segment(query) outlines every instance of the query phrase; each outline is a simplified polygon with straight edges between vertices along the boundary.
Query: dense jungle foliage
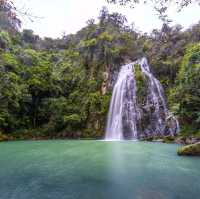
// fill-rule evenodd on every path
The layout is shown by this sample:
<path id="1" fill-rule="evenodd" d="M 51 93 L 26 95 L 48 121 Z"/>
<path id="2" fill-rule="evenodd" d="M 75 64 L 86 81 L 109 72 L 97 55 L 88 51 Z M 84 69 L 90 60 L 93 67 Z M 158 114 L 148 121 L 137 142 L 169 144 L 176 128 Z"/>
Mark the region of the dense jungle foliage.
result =
<path id="1" fill-rule="evenodd" d="M 120 65 L 123 64 L 124 57 L 128 57 L 134 60 L 143 56 L 147 56 L 151 65 L 153 72 L 163 85 L 165 89 L 171 111 L 178 117 L 181 123 L 182 133 L 192 134 L 200 132 L 200 23 L 184 31 L 180 25 L 170 26 L 166 24 L 159 30 L 154 30 L 150 35 L 141 33 L 131 26 L 128 27 L 126 17 L 118 13 L 109 13 L 107 9 L 103 8 L 100 13 L 98 24 L 92 19 L 88 20 L 86 26 L 75 34 L 65 35 L 59 39 L 46 38 L 42 39 L 31 30 L 24 30 L 20 33 L 8 20 L 5 26 L 1 26 L 0 37 L 0 131 L 3 137 L 9 136 L 15 138 L 54 138 L 58 137 L 83 138 L 96 138 L 103 137 L 106 120 L 112 88 Z M 1 23 L 5 19 L 0 17 Z"/>

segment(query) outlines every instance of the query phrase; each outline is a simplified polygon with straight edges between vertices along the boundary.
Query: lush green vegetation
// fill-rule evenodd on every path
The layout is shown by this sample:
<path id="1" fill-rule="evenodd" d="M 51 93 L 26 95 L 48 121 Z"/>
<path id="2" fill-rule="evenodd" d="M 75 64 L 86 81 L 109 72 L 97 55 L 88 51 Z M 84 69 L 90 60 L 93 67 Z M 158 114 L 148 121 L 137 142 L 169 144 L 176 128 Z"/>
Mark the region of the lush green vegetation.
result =
<path id="1" fill-rule="evenodd" d="M 181 119 L 183 124 L 184 124 L 184 129 L 182 129 L 186 132 L 189 131 L 189 132 L 193 131 L 195 133 L 197 129 L 200 129 L 200 43 L 195 44 L 191 45 L 188 46 L 184 56 L 181 63 L 180 68 L 176 81 L 176 86 L 172 89 L 171 90 L 171 101 L 174 102 L 173 105 L 174 108 Z"/>
<path id="2" fill-rule="evenodd" d="M 118 13 L 108 13 L 107 9 L 103 8 L 100 14 L 98 23 L 95 23 L 93 19 L 87 21 L 87 25 L 74 35 L 65 35 L 60 39 L 46 38 L 42 39 L 38 36 L 34 34 L 32 30 L 25 30 L 18 32 L 14 22 L 10 24 L 5 21 L 7 26 L 1 26 L 0 38 L 0 139 L 22 138 L 45 138 L 68 137 L 72 138 L 87 137 L 97 138 L 103 136 L 108 109 L 113 83 L 116 78 L 116 74 L 124 60 L 124 58 L 128 57 L 134 60 L 142 56 L 147 56 L 152 66 L 153 72 L 162 83 L 166 91 L 171 110 L 179 117 L 183 130 L 189 134 L 196 133 L 200 130 L 200 46 L 200 24 L 197 24 L 187 30 L 183 31 L 179 25 L 171 27 L 164 23 L 161 30 L 154 30 L 150 35 L 138 33 L 133 27 L 127 25 L 125 17 Z M 138 92 L 144 93 L 144 85 L 139 73 L 136 78 L 141 79 L 141 85 L 138 85 Z"/>

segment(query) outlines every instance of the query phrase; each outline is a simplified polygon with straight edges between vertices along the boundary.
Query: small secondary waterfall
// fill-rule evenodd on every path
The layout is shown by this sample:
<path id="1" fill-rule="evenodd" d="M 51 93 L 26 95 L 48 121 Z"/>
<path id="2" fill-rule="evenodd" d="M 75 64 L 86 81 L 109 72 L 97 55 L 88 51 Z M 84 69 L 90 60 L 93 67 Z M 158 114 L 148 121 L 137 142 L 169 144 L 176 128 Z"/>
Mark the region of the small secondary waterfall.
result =
<path id="1" fill-rule="evenodd" d="M 108 140 L 136 139 L 143 136 L 160 135 L 174 135 L 178 133 L 179 129 L 179 124 L 177 119 L 169 111 L 165 100 L 163 87 L 160 83 L 154 76 L 151 72 L 146 58 L 142 58 L 142 59 L 132 63 L 122 66 L 120 71 L 118 75 L 118 78 L 114 87 L 111 101 L 109 111 L 107 123 L 106 134 L 105 139 Z M 145 106 L 141 107 L 137 101 L 137 84 L 134 69 L 135 71 L 135 64 L 140 65 L 141 74 L 145 77 L 147 85 L 147 91 L 146 102 Z M 140 128 L 142 121 L 143 116 L 142 109 L 144 109 L 148 114 L 150 119 L 143 130 Z"/>
<path id="2" fill-rule="evenodd" d="M 151 115 L 152 120 L 151 121 L 151 125 L 154 132 L 150 132 L 150 134 L 157 135 L 163 135 L 167 130 L 166 134 L 170 134 L 173 135 L 177 133 L 180 129 L 178 121 L 169 111 L 167 107 L 166 101 L 164 95 L 164 91 L 162 86 L 160 83 L 154 76 L 150 71 L 150 67 L 149 66 L 146 58 L 143 58 L 140 62 L 141 69 L 143 74 L 147 77 L 148 89 L 147 103 L 146 107 L 151 107 L 152 104 L 155 109 L 154 111 Z M 166 130 L 166 125 L 167 119 L 170 119 L 171 117 L 171 119 L 170 123 L 174 123 L 167 129 Z"/>

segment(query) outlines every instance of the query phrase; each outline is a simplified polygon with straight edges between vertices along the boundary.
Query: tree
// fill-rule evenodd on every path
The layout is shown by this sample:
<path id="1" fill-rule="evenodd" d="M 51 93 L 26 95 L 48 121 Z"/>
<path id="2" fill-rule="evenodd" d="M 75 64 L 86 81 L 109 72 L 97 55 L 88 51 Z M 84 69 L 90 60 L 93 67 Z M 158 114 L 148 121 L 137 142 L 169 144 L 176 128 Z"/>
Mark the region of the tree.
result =
<path id="1" fill-rule="evenodd" d="M 146 52 L 147 55 L 150 60 L 153 70 L 155 74 L 162 82 L 165 88 L 169 88 L 174 84 L 181 61 L 184 54 L 185 47 L 189 42 L 186 36 L 182 31 L 182 27 L 179 25 L 174 26 L 170 27 L 169 25 L 165 24 L 163 24 L 162 28 L 159 30 L 154 29 L 149 40 L 146 40 L 145 44 Z"/>
<path id="2" fill-rule="evenodd" d="M 155 10 L 158 12 L 159 16 L 160 19 L 165 22 L 165 23 L 170 21 L 167 16 L 166 13 L 170 5 L 170 4 L 174 4 L 177 8 L 177 11 L 181 11 L 184 7 L 186 7 L 191 4 L 196 4 L 200 5 L 200 0 L 165 0 L 153 0 L 149 1 L 145 0 L 105 0 L 109 3 L 112 3 L 122 5 L 122 6 L 127 5 L 131 5 L 131 7 L 134 7 L 136 4 L 143 3 L 145 4 L 150 2 L 151 3 L 153 4 Z"/>
<path id="3" fill-rule="evenodd" d="M 19 62 L 17 60 L 16 56 L 10 53 L 1 53 L 0 58 L 0 111 L 0 129 L 2 129 L 8 132 L 17 128 L 18 128 L 18 125 L 21 121 L 18 116 L 18 115 L 20 111 L 20 101 L 22 100 L 23 96 L 23 92 L 25 89 L 20 74 Z"/>
<path id="4" fill-rule="evenodd" d="M 173 103 L 173 107 L 178 114 L 182 123 L 183 127 L 187 128 L 189 127 L 192 132 L 198 131 L 200 128 L 200 74 L 200 43 L 196 43 L 198 44 L 189 45 L 183 58 L 179 73 L 178 72 L 177 82 L 176 86 L 172 89 L 170 95 L 171 99 L 170 99 Z"/>
<path id="5" fill-rule="evenodd" d="M 9 48 L 11 44 L 11 40 L 8 33 L 5 31 L 0 31 L 0 48 L 4 49 L 8 49 Z"/>
<path id="6" fill-rule="evenodd" d="M 17 10 L 12 1 L 8 0 L 0 0 L 0 28 L 5 30 L 12 31 L 16 31 L 21 26 L 21 22 L 17 15 Z"/>
<path id="7" fill-rule="evenodd" d="M 29 43 L 34 44 L 39 40 L 39 36 L 35 35 L 34 34 L 32 30 L 26 29 L 24 31 L 23 29 L 22 36 L 22 41 L 26 42 L 24 43 Z"/>

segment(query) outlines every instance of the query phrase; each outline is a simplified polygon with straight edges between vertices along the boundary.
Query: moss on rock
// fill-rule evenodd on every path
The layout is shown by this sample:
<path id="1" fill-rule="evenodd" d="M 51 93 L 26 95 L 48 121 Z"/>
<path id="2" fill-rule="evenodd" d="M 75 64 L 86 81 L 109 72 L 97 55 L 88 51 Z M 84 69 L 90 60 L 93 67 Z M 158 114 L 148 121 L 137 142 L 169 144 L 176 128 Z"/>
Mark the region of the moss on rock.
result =
<path id="1" fill-rule="evenodd" d="M 175 139 L 175 137 L 170 135 L 168 136 L 163 137 L 163 143 L 174 143 Z"/>
<path id="2" fill-rule="evenodd" d="M 0 143 L 2 141 L 6 141 L 11 140 L 11 137 L 7 136 L 9 135 L 2 134 L 0 131 Z"/>
<path id="3" fill-rule="evenodd" d="M 199 142 L 195 144 L 193 144 L 179 148 L 177 152 L 179 154 L 177 155 L 183 156 L 181 155 L 196 156 L 200 156 L 200 142 Z"/>

